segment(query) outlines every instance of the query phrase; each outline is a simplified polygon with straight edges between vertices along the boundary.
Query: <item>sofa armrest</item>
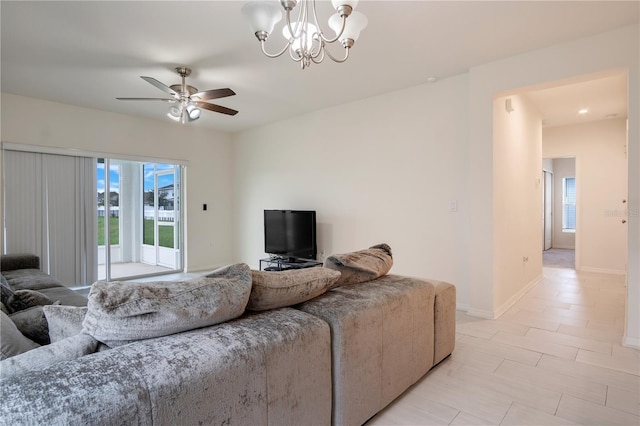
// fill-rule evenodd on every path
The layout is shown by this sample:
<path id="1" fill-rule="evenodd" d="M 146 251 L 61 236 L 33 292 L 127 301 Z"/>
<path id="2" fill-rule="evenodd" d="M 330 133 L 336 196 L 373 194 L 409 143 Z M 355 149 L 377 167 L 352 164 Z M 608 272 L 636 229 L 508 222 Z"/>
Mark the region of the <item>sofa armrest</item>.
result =
<path id="1" fill-rule="evenodd" d="M 0 271 L 6 271 L 22 269 L 40 269 L 40 265 L 39 256 L 31 254 L 10 254 L 6 255 L 2 255 L 0 258 Z"/>

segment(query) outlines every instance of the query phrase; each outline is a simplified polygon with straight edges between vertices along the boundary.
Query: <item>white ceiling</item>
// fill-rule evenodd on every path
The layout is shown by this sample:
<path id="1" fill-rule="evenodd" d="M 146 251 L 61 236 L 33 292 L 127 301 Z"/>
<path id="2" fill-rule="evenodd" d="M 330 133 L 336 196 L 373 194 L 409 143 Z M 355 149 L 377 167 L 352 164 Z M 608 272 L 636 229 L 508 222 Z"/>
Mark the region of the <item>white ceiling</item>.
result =
<path id="1" fill-rule="evenodd" d="M 42 1 L 1 1 L 1 88 L 4 92 L 108 111 L 166 120 L 167 103 L 117 101 L 115 97 L 161 97 L 163 93 L 138 77 L 150 76 L 168 85 L 180 82 L 173 67 L 184 65 L 194 69 L 188 83 L 202 90 L 231 87 L 238 95 L 213 102 L 241 111 L 234 117 L 204 111 L 201 119 L 187 125 L 204 126 L 231 133 L 311 111 L 425 83 L 429 77 L 443 78 L 462 73 L 474 66 L 559 43 L 638 23 L 640 2 L 634 1 L 496 1 L 383 1 L 361 0 L 358 9 L 368 17 L 369 22 L 344 65 L 327 61 L 304 70 L 285 56 L 275 59 L 265 58 L 241 13 L 242 1 Z M 599 114 L 626 114 L 626 86 L 620 93 L 621 80 L 609 76 L 606 81 L 574 83 L 558 91 L 546 89 L 530 94 L 543 113 L 547 124 L 566 123 L 578 105 L 585 102 L 611 106 Z M 282 47 L 278 27 L 267 44 L 272 52 Z M 330 3 L 322 1 L 318 8 L 321 21 L 330 15 Z M 612 93 L 625 96 L 614 101 Z M 586 98 L 592 87 L 594 99 Z M 591 119 L 597 114 L 592 108 Z"/>

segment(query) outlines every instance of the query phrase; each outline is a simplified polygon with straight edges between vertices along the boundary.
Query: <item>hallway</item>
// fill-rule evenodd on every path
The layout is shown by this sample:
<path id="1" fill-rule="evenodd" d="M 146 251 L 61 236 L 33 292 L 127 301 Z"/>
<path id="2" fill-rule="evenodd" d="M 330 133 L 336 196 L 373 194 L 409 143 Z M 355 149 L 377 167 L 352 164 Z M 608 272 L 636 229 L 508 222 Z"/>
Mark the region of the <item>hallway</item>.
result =
<path id="1" fill-rule="evenodd" d="M 575 269 L 575 250 L 569 249 L 562 249 L 553 248 L 543 251 L 543 267 L 566 268 Z"/>
<path id="2" fill-rule="evenodd" d="M 454 353 L 384 410 L 366 424 L 374 425 L 640 425 L 640 351 L 621 346 L 624 325 L 625 283 L 623 276 L 591 273 L 579 273 L 572 269 L 544 268 L 544 279 L 515 305 L 496 321 L 469 316 L 458 310 L 456 347 Z"/>

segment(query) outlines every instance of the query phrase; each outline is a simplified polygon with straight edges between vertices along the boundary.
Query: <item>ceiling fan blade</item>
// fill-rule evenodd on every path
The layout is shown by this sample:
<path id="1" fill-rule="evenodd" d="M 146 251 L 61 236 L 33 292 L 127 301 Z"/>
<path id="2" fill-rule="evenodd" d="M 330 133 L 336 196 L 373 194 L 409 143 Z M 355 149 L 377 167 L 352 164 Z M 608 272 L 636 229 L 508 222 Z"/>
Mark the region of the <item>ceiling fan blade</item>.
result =
<path id="1" fill-rule="evenodd" d="M 179 97 L 179 95 L 172 89 L 168 86 L 151 77 L 141 76 L 141 78 L 159 89 L 169 94 L 174 97 Z"/>
<path id="2" fill-rule="evenodd" d="M 211 104 L 210 104 L 206 102 L 198 101 L 194 101 L 193 104 L 201 108 L 216 112 L 225 114 L 230 115 L 235 115 L 239 112 L 238 111 L 225 107 L 219 105 Z"/>
<path id="3" fill-rule="evenodd" d="M 193 98 L 197 98 L 201 101 L 221 98 L 235 95 L 234 91 L 228 88 L 224 88 L 222 89 L 216 89 L 199 92 L 190 96 Z"/>
<path id="4" fill-rule="evenodd" d="M 157 101 L 172 102 L 170 103 L 176 102 L 176 99 L 164 98 L 126 98 L 118 97 L 115 99 L 120 100 L 124 100 L 143 101 Z"/>

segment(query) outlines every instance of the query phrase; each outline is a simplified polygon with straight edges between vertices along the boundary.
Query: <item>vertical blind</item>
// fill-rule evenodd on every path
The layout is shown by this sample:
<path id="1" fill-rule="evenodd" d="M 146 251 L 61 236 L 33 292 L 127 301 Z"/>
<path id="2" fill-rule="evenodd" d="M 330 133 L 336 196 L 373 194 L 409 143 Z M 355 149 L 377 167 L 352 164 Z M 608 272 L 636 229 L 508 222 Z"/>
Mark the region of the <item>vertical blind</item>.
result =
<path id="1" fill-rule="evenodd" d="M 96 180 L 96 158 L 4 150 L 3 158 L 5 201 L 4 224 L 5 230 L 4 253 L 32 253 L 40 256 L 42 269 L 67 285 L 89 285 L 97 279 L 97 225 L 96 216 L 97 202 L 95 194 Z"/>

